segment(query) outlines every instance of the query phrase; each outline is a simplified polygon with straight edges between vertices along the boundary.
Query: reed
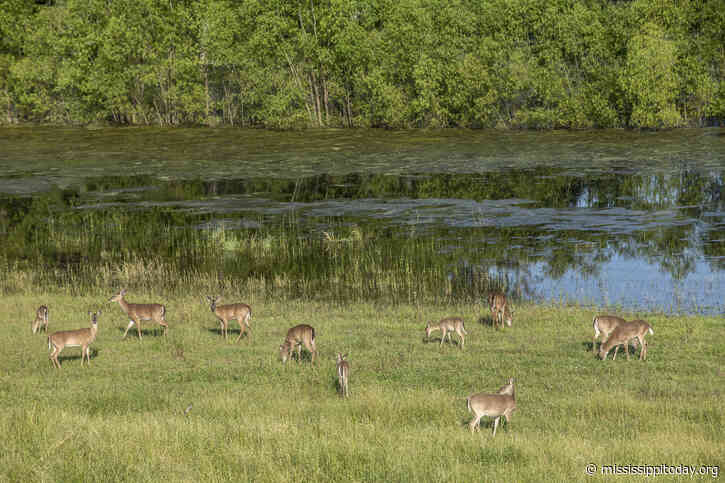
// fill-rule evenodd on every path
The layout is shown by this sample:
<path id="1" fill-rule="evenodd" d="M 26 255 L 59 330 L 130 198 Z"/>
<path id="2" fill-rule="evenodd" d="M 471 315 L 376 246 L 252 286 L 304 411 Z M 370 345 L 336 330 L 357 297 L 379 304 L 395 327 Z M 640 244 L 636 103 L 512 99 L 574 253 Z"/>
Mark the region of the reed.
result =
<path id="1" fill-rule="evenodd" d="M 188 291 L 224 293 L 242 281 L 244 292 L 270 298 L 316 300 L 340 303 L 370 300 L 412 304 L 434 301 L 438 303 L 476 302 L 504 282 L 489 276 L 484 254 L 476 255 L 476 239 L 457 241 L 457 247 L 451 248 L 447 241 L 397 232 L 339 224 L 323 232 L 283 222 L 261 228 L 232 230 L 214 226 L 205 228 L 203 217 L 164 212 L 156 208 L 138 212 L 111 209 L 102 211 L 63 212 L 52 216 L 47 223 L 15 224 L 5 238 L 7 249 L 0 257 L 0 293 L 20 293 L 39 288 L 77 293 L 100 290 L 113 291 L 124 287 L 136 293 L 151 290 L 160 284 L 173 293 Z"/>

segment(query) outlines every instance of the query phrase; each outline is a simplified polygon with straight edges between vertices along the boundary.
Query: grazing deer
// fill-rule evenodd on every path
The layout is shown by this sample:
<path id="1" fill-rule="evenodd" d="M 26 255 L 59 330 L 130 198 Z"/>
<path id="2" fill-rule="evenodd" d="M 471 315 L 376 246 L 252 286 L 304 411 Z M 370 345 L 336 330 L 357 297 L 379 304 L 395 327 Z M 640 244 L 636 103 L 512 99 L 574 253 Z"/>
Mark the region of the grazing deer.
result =
<path id="1" fill-rule="evenodd" d="M 40 331 L 42 325 L 43 330 L 47 333 L 48 328 L 49 312 L 48 306 L 42 305 L 36 310 L 36 316 L 34 320 L 31 324 L 31 329 L 33 334 Z"/>
<path id="2" fill-rule="evenodd" d="M 342 397 L 348 397 L 349 393 L 348 388 L 349 364 L 347 360 L 345 360 L 347 354 L 343 355 L 340 353 L 337 354 L 337 364 L 338 386 Z"/>
<path id="3" fill-rule="evenodd" d="M 292 351 L 297 348 L 297 361 L 299 364 L 301 353 L 302 343 L 311 354 L 311 360 L 314 365 L 316 352 L 315 337 L 315 332 L 314 328 L 306 324 L 301 324 L 289 329 L 284 342 L 280 347 L 280 356 L 284 364 L 291 356 Z"/>
<path id="4" fill-rule="evenodd" d="M 594 337 L 593 340 L 592 352 L 596 353 L 596 340 L 601 335 L 602 344 L 606 341 L 610 334 L 620 325 L 626 322 L 625 319 L 616 316 L 604 315 L 600 315 L 593 318 Z M 636 340 L 632 342 L 636 351 L 637 344 Z"/>
<path id="5" fill-rule="evenodd" d="M 640 360 L 646 360 L 647 348 L 647 344 L 645 340 L 645 336 L 648 332 L 654 334 L 652 327 L 646 322 L 642 320 L 635 320 L 621 324 L 613 330 L 606 342 L 600 347 L 599 356 L 604 361 L 612 347 L 616 347 L 613 359 L 616 359 L 616 354 L 621 344 L 624 348 L 627 356 L 627 360 L 629 360 L 628 342 L 633 338 L 637 338 L 641 346 L 640 353 Z"/>
<path id="6" fill-rule="evenodd" d="M 474 418 L 470 422 L 469 427 L 472 433 L 476 430 L 479 430 L 479 423 L 482 416 L 494 417 L 493 432 L 493 438 L 495 436 L 500 417 L 504 416 L 508 425 L 512 413 L 516 408 L 514 384 L 514 379 L 510 378 L 508 384 L 502 386 L 496 394 L 479 393 L 472 395 L 467 398 L 467 404 L 468 410 L 474 414 Z"/>
<path id="7" fill-rule="evenodd" d="M 508 303 L 506 295 L 500 291 L 489 295 L 488 301 L 492 316 L 492 322 L 495 328 L 499 323 L 502 329 L 505 321 L 507 326 L 511 327 L 513 317 L 513 313 L 509 304 Z"/>
<path id="8" fill-rule="evenodd" d="M 124 296 L 126 292 L 124 288 L 118 293 L 110 298 L 108 302 L 118 302 L 123 311 L 128 315 L 130 321 L 125 331 L 122 339 L 125 339 L 130 328 L 136 323 L 139 340 L 142 339 L 140 321 L 152 320 L 161 325 L 164 329 L 163 335 L 166 336 L 168 325 L 165 319 L 165 314 L 166 310 L 164 305 L 154 303 L 148 304 L 139 304 L 129 303 L 125 301 Z"/>
<path id="9" fill-rule="evenodd" d="M 237 320 L 240 327 L 240 333 L 235 343 L 240 340 L 246 329 L 249 329 L 251 333 L 250 321 L 252 314 L 251 307 L 243 303 L 238 303 L 222 305 L 215 305 L 221 300 L 221 296 L 213 297 L 207 296 L 210 306 L 211 312 L 214 313 L 219 320 L 221 325 L 221 330 L 226 341 L 227 338 L 227 331 L 230 320 Z"/>
<path id="10" fill-rule="evenodd" d="M 425 329 L 427 339 L 430 339 L 430 334 L 435 331 L 440 330 L 442 334 L 440 345 L 441 346 L 447 335 L 449 342 L 451 342 L 451 332 L 456 332 L 460 339 L 460 348 L 463 349 L 464 343 L 464 334 L 468 334 L 465 329 L 463 320 L 459 317 L 449 317 L 441 320 L 436 325 L 431 322 L 428 322 Z"/>
<path id="11" fill-rule="evenodd" d="M 100 309 L 97 313 L 87 312 L 91 317 L 91 327 L 81 329 L 55 332 L 48 337 L 48 349 L 53 351 L 50 354 L 50 358 L 54 366 L 59 369 L 62 368 L 57 358 L 64 347 L 81 347 L 81 367 L 85 358 L 90 366 L 90 345 L 96 338 L 98 328 L 97 321 L 98 316 L 102 313 Z"/>

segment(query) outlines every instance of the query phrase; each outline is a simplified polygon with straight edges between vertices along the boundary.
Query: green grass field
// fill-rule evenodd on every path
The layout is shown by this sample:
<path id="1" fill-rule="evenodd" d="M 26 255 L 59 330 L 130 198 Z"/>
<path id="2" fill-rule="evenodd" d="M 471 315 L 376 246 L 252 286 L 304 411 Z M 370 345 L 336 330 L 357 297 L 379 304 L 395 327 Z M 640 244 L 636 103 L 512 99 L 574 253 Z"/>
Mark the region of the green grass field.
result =
<path id="1" fill-rule="evenodd" d="M 129 302 L 163 302 L 167 305 L 168 337 L 146 322 L 140 343 L 134 330 L 121 341 L 127 320 L 117 303 L 106 303 L 110 293 L 81 297 L 53 294 L 10 295 L 0 299 L 3 322 L 0 367 L 0 481 L 562 481 L 598 479 L 586 475 L 585 465 L 718 465 L 725 460 L 723 437 L 725 325 L 720 317 L 677 317 L 624 313 L 625 318 L 643 318 L 652 324 L 647 361 L 626 360 L 621 352 L 616 361 L 599 361 L 591 352 L 593 311 L 574 307 L 527 305 L 517 307 L 513 328 L 495 331 L 483 306 L 428 307 L 357 304 L 344 307 L 308 302 L 276 302 L 227 296 L 223 302 L 244 301 L 253 306 L 252 334 L 236 345 L 221 338 L 217 321 L 200 295 L 167 298 L 128 293 Z M 60 356 L 62 371 L 51 368 L 45 335 L 31 335 L 30 323 L 41 302 L 50 307 L 50 331 L 88 327 L 88 311 L 102 307 L 98 337 L 91 349 L 91 367 L 80 368 L 80 348 L 66 348 Z M 495 392 L 511 376 L 516 378 L 517 408 L 509 425 L 500 427 L 494 440 L 491 436 L 491 420 L 484 417 L 480 433 L 470 434 L 465 397 L 480 391 Z M 307 322 L 316 328 L 319 358 L 314 368 L 308 362 L 281 364 L 277 351 L 289 326 Z M 464 351 L 455 344 L 438 345 L 440 332 L 424 343 L 424 322 L 449 315 L 463 315 L 468 333 Z M 337 396 L 334 357 L 337 352 L 349 352 L 351 397 L 346 401 Z M 238 325 L 233 321 L 230 336 L 237 337 Z"/>

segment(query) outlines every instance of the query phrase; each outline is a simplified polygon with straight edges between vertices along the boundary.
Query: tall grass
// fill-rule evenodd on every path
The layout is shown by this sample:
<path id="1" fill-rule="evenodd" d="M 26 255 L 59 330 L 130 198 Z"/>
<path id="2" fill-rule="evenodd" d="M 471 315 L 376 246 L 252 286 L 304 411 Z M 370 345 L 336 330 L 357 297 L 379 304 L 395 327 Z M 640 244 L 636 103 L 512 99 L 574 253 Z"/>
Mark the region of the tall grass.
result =
<path id="1" fill-rule="evenodd" d="M 42 223 L 18 223 L 5 236 L 5 251 L 0 257 L 0 292 L 21 293 L 36 288 L 65 291 L 73 294 L 114 290 L 121 286 L 140 291 L 160 291 L 177 293 L 237 289 L 256 296 L 289 299 L 298 298 L 343 303 L 375 299 L 393 303 L 418 303 L 425 300 L 446 303 L 476 300 L 503 281 L 490 278 L 483 263 L 477 263 L 476 240 L 457 241 L 458 248 L 450 248 L 450 241 L 412 235 L 403 231 L 385 231 L 334 222 L 325 231 L 296 225 L 289 220 L 253 229 L 226 229 L 221 225 L 206 226 L 203 217 L 151 209 L 137 212 L 122 210 L 67 212 L 52 215 Z M 36 215 L 44 210 L 35 208 Z"/>
<path id="2" fill-rule="evenodd" d="M 0 298 L 5 330 L 0 332 L 0 432 L 0 481 L 241 481 L 482 481 L 588 480 L 585 464 L 719 464 L 725 460 L 722 432 L 724 405 L 722 381 L 725 327 L 716 317 L 671 317 L 625 313 L 626 318 L 643 317 L 653 325 L 647 361 L 598 361 L 591 353 L 591 312 L 574 307 L 519 305 L 513 327 L 498 332 L 491 327 L 481 307 L 471 304 L 399 304 L 394 306 L 362 301 L 341 306 L 312 300 L 281 301 L 245 292 L 241 285 L 225 294 L 228 301 L 243 300 L 253 306 L 252 333 L 238 344 L 223 341 L 217 321 L 196 294 L 129 293 L 130 301 L 164 301 L 170 328 L 166 340 L 145 323 L 143 340 L 120 338 L 127 319 L 116 304 L 105 304 L 106 297 L 30 291 Z M 103 306 L 98 338 L 92 348 L 91 367 L 80 368 L 80 350 L 68 347 L 61 355 L 62 370 L 51 369 L 44 336 L 32 335 L 29 325 L 40 302 L 51 307 L 50 331 L 88 326 L 87 311 Z M 490 421 L 485 421 L 480 433 L 469 434 L 465 397 L 478 391 L 494 391 L 511 376 L 516 378 L 517 409 L 510 423 L 492 439 Z M 314 368 L 308 362 L 281 364 L 276 351 L 290 325 L 309 323 L 315 326 L 320 359 Z M 468 333 L 464 351 L 453 344 L 424 341 L 424 321 L 454 314 L 463 315 Z M 343 400 L 336 394 L 334 353 L 350 352 L 350 400 Z"/>

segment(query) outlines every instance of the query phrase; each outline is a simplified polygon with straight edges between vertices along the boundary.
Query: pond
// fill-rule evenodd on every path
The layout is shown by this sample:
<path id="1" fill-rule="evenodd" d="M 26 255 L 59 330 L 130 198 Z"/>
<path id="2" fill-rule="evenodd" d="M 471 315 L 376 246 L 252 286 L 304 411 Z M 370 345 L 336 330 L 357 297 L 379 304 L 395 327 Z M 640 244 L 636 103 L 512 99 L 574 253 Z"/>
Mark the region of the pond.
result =
<path id="1" fill-rule="evenodd" d="M 614 130 L 579 132 L 326 130 L 294 132 L 228 129 L 84 129 L 80 128 L 0 128 L 0 235 L 6 263 L 27 268 L 41 259 L 44 268 L 67 268 L 69 264 L 120 263 L 135 253 L 177 260 L 178 267 L 206 267 L 231 276 L 318 279 L 316 287 L 336 285 L 338 296 L 384 297 L 386 289 L 379 279 L 386 270 L 408 271 L 408 291 L 423 296 L 474 299 L 495 285 L 522 299 L 674 313 L 722 313 L 725 275 L 725 213 L 722 208 L 725 167 L 725 129 L 709 129 L 644 132 Z M 249 237 L 271 243 L 287 254 L 263 264 L 247 251 Z M 347 272 L 360 265 L 359 291 L 351 287 Z M 220 250 L 200 251 L 198 240 L 215 240 Z M 205 258 L 224 258 L 223 265 L 215 265 Z M 376 272 L 365 273 L 365 265 L 376 266 Z"/>

